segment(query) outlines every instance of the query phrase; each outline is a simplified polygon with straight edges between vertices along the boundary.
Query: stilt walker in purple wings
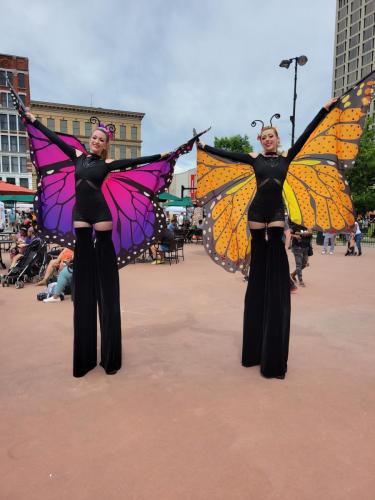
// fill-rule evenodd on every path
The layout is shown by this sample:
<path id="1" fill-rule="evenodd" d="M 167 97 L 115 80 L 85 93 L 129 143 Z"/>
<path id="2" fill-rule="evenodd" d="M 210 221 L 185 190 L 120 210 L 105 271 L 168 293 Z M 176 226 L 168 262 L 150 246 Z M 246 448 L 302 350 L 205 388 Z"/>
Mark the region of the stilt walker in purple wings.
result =
<path id="1" fill-rule="evenodd" d="M 74 338 L 73 375 L 80 378 L 97 366 L 97 307 L 98 303 L 101 337 L 101 365 L 107 374 L 115 374 L 122 366 L 121 326 L 118 267 L 125 265 L 149 246 L 165 225 L 165 218 L 162 210 L 155 201 L 157 194 L 166 190 L 172 179 L 173 169 L 178 157 L 191 150 L 197 136 L 173 152 L 132 159 L 111 160 L 107 158 L 109 143 L 115 131 L 114 125 L 106 125 L 93 117 L 91 122 L 97 125 L 90 139 L 89 153 L 76 137 L 51 131 L 24 108 L 16 92 L 11 89 L 15 106 L 24 120 L 29 137 L 32 160 L 37 170 L 39 181 L 36 203 L 39 224 L 44 235 L 49 241 L 71 246 L 75 244 L 74 271 Z"/>

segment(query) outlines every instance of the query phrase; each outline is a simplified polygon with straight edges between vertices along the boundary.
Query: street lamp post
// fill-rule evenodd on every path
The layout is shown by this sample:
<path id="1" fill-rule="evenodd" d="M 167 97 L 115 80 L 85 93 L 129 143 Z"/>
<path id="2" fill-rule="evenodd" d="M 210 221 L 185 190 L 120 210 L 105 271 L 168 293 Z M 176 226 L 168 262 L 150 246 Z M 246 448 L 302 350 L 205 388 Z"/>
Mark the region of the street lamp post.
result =
<path id="1" fill-rule="evenodd" d="M 306 56 L 302 55 L 303 56 L 296 57 L 286 60 L 282 60 L 279 66 L 288 69 L 293 60 L 295 62 L 294 69 L 295 70 L 294 75 L 294 82 L 293 105 L 293 113 L 290 118 L 292 125 L 292 137 L 291 146 L 295 145 L 294 144 L 295 126 L 295 115 L 297 95 L 296 89 L 297 87 L 297 65 L 303 66 L 307 63 L 308 59 Z"/>

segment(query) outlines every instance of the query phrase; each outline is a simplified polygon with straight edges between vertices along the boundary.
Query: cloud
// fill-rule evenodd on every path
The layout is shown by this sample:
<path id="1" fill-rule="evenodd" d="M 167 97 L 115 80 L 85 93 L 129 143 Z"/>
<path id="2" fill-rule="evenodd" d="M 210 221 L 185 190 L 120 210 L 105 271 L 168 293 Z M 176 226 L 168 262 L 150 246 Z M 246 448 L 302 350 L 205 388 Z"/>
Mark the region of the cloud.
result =
<path id="1" fill-rule="evenodd" d="M 293 67 L 288 70 L 277 67 L 282 59 L 307 54 L 309 62 L 298 70 L 297 136 L 331 95 L 335 5 L 325 0 L 292 0 L 285 2 L 273 0 L 263 3 L 253 0 L 207 0 L 183 2 L 179 0 L 133 1 L 110 0 L 106 3 L 97 0 L 63 1 L 20 0 L 15 4 L 7 4 L 7 19 L 19 18 L 20 12 L 27 12 L 27 20 L 15 30 L 12 22 L 2 24 L 3 52 L 29 57 L 32 99 L 84 105 L 96 106 L 145 112 L 143 127 L 143 155 L 172 149 L 189 138 L 193 127 L 202 129 L 212 125 L 212 130 L 204 140 L 211 144 L 215 135 L 248 134 L 252 143 L 256 146 L 256 130 L 250 128 L 250 122 L 257 117 L 266 120 L 277 111 L 283 116 L 278 123 L 284 147 L 289 146 L 291 129 L 289 117 L 292 111 L 293 83 Z M 189 154 L 179 162 L 180 167 L 190 168 L 194 161 L 194 154 Z"/>

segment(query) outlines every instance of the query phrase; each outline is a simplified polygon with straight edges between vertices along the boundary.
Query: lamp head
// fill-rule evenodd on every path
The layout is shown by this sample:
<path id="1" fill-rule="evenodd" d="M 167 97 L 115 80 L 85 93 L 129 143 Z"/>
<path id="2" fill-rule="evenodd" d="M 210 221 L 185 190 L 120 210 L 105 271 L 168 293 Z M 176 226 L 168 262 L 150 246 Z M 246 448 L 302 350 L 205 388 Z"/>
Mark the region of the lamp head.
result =
<path id="1" fill-rule="evenodd" d="M 308 60 L 308 58 L 304 55 L 297 57 L 297 61 L 298 65 L 302 66 L 306 64 Z"/>
<path id="2" fill-rule="evenodd" d="M 292 59 L 287 59 L 289 60 L 282 60 L 279 65 L 279 67 L 285 68 L 288 69 L 292 61 Z"/>

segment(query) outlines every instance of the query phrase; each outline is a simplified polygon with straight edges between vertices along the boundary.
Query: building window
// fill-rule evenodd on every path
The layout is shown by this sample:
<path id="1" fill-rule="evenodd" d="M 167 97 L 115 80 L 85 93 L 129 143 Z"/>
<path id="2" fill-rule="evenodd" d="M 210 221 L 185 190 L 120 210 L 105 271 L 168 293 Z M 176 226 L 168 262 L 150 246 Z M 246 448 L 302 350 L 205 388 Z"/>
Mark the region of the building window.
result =
<path id="1" fill-rule="evenodd" d="M 339 45 L 337 45 L 336 50 L 336 55 L 339 55 L 343 53 L 344 51 L 345 53 L 346 46 L 346 42 L 343 43 Z"/>
<path id="2" fill-rule="evenodd" d="M 342 6 L 347 5 L 348 0 L 339 0 L 339 8 L 344 7 Z"/>
<path id="3" fill-rule="evenodd" d="M 17 116 L 15 115 L 9 115 L 9 130 L 13 131 L 17 131 Z"/>
<path id="4" fill-rule="evenodd" d="M 8 130 L 8 124 L 7 115 L 5 114 L 0 114 L 0 129 L 1 131 L 5 131 Z"/>
<path id="5" fill-rule="evenodd" d="M 364 27 L 366 28 L 375 24 L 375 14 L 372 14 L 368 16 L 364 19 Z"/>
<path id="6" fill-rule="evenodd" d="M 60 119 L 60 132 L 65 133 L 67 133 L 68 129 L 67 128 L 67 120 L 63 119 Z"/>
<path id="7" fill-rule="evenodd" d="M 14 173 L 19 173 L 18 157 L 13 157 L 12 155 L 11 160 L 11 172 Z"/>
<path id="8" fill-rule="evenodd" d="M 18 151 L 17 136 L 10 136 L 10 151 L 15 152 L 17 152 Z"/>
<path id="9" fill-rule="evenodd" d="M 133 126 L 131 128 L 131 140 L 137 140 L 137 127 Z"/>
<path id="10" fill-rule="evenodd" d="M 363 35 L 363 39 L 364 41 L 370 39 L 368 38 L 372 38 L 374 33 L 374 28 L 373 26 L 364 30 Z"/>
<path id="11" fill-rule="evenodd" d="M 361 1 L 363 0 L 353 0 L 351 6 L 351 10 L 352 12 L 357 9 L 361 6 Z"/>
<path id="12" fill-rule="evenodd" d="M 8 136 L 6 135 L 1 135 L 1 150 L 4 151 L 9 151 L 9 143 Z"/>
<path id="13" fill-rule="evenodd" d="M 20 186 L 25 188 L 29 188 L 29 182 L 28 178 L 21 178 L 23 177 L 19 178 Z"/>
<path id="14" fill-rule="evenodd" d="M 26 137 L 20 136 L 19 137 L 19 152 L 24 153 L 26 153 Z"/>
<path id="15" fill-rule="evenodd" d="M 346 28 L 347 26 L 348 19 L 346 18 L 344 19 L 338 23 L 338 32 L 339 32 Z"/>
<path id="16" fill-rule="evenodd" d="M 352 35 L 357 34 L 360 30 L 360 22 L 357 22 L 357 23 L 353 25 L 350 29 L 350 35 Z"/>
<path id="17" fill-rule="evenodd" d="M 358 34 L 356 35 L 351 38 L 350 37 L 349 44 L 349 48 L 351 48 L 358 44 L 360 40 L 360 35 Z"/>
<path id="18" fill-rule="evenodd" d="M 15 178 L 6 178 L 6 182 L 10 184 L 16 185 L 16 181 Z"/>
<path id="19" fill-rule="evenodd" d="M 355 59 L 349 63 L 348 66 L 348 72 L 350 72 L 357 69 L 358 67 L 358 59 Z"/>
<path id="20" fill-rule="evenodd" d="M 122 125 L 120 125 L 120 139 L 126 139 L 126 126 Z"/>
<path id="21" fill-rule="evenodd" d="M 366 15 L 374 11 L 375 11 L 375 0 L 371 0 L 365 7 L 365 15 Z"/>
<path id="22" fill-rule="evenodd" d="M 5 70 L 0 70 L 0 84 L 1 86 L 5 86 L 7 85 L 6 81 L 7 73 Z"/>
<path id="23" fill-rule="evenodd" d="M 78 121 L 73 121 L 73 135 L 75 136 L 79 136 L 80 134 L 80 122 Z"/>
<path id="24" fill-rule="evenodd" d="M 348 75 L 347 78 L 347 82 L 348 84 L 352 84 L 356 82 L 357 80 L 357 71 L 354 71 L 354 72 Z"/>
<path id="25" fill-rule="evenodd" d="M 92 132 L 92 124 L 89 122 L 85 122 L 85 135 L 86 137 L 90 137 Z"/>
<path id="26" fill-rule="evenodd" d="M 364 53 L 374 48 L 374 39 L 373 39 L 366 41 L 362 46 L 362 52 Z"/>
<path id="27" fill-rule="evenodd" d="M 26 88 L 25 79 L 25 74 L 21 73 L 18 73 L 18 84 L 19 88 Z"/>
<path id="28" fill-rule="evenodd" d="M 352 24 L 356 22 L 360 19 L 361 15 L 361 10 L 358 10 L 356 11 L 352 14 L 350 19 Z"/>
<path id="29" fill-rule="evenodd" d="M 359 48 L 358 46 L 354 48 L 349 51 L 349 60 L 353 59 L 354 58 L 358 57 L 359 53 Z"/>
<path id="30" fill-rule="evenodd" d="M 20 117 L 18 117 L 18 130 L 21 132 L 25 132 L 26 130 L 25 126 Z"/>
<path id="31" fill-rule="evenodd" d="M 345 6 L 340 9 L 339 8 L 338 15 L 338 19 L 340 20 L 347 15 L 348 11 L 348 6 Z"/>
<path id="32" fill-rule="evenodd" d="M 2 171 L 7 173 L 8 171 L 9 173 L 9 157 L 7 156 L 3 156 L 2 159 Z"/>
<path id="33" fill-rule="evenodd" d="M 115 147 L 114 145 L 110 145 L 110 148 L 109 155 L 111 159 L 115 159 Z"/>
<path id="34" fill-rule="evenodd" d="M 53 131 L 55 130 L 55 120 L 52 118 L 47 118 L 47 128 L 48 128 Z"/>
<path id="35" fill-rule="evenodd" d="M 130 156 L 133 160 L 133 158 L 137 158 L 137 147 L 133 146 L 130 149 Z"/>
<path id="36" fill-rule="evenodd" d="M 0 103 L 1 107 L 2 107 L 6 108 L 8 103 L 7 100 L 7 93 L 5 92 L 1 92 L 0 95 Z"/>
<path id="37" fill-rule="evenodd" d="M 338 68 L 335 71 L 335 77 L 337 78 L 344 75 L 345 71 L 345 66 L 342 66 Z"/>
<path id="38" fill-rule="evenodd" d="M 337 44 L 339 44 L 343 42 L 346 38 L 346 31 L 347 30 L 343 31 L 337 35 Z"/>
<path id="39" fill-rule="evenodd" d="M 361 72 L 361 78 L 362 78 L 370 74 L 372 70 L 372 69 L 371 65 L 364 67 Z"/>
<path id="40" fill-rule="evenodd" d="M 369 52 L 363 56 L 362 59 L 362 66 L 364 66 L 371 63 L 373 60 L 374 53 L 373 52 Z"/>
<path id="41" fill-rule="evenodd" d="M 20 172 L 23 173 L 27 173 L 27 161 L 25 157 L 20 157 Z"/>
<path id="42" fill-rule="evenodd" d="M 343 87 L 344 85 L 344 77 L 339 78 L 336 82 L 336 87 L 339 88 Z"/>
<path id="43" fill-rule="evenodd" d="M 124 145 L 120 145 L 119 148 L 120 149 L 119 154 L 121 159 L 122 159 L 126 158 L 126 147 Z"/>
<path id="44" fill-rule="evenodd" d="M 339 66 L 345 62 L 346 58 L 346 54 L 344 54 L 340 55 L 340 56 L 336 58 L 336 66 Z"/>

